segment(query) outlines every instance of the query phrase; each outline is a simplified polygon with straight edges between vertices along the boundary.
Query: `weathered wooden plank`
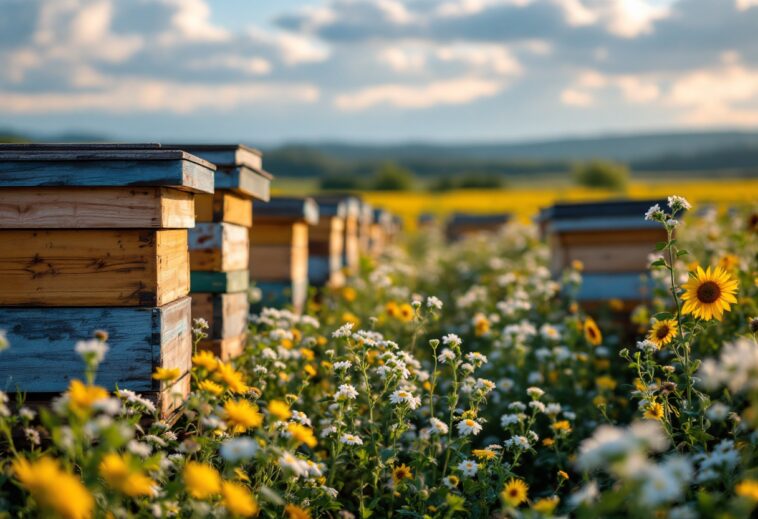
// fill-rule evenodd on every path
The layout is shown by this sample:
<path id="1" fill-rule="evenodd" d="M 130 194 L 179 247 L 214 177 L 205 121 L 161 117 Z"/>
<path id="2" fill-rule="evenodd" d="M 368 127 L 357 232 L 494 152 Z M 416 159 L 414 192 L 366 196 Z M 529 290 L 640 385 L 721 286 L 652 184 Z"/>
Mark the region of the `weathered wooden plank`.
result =
<path id="1" fill-rule="evenodd" d="M 246 333 L 248 327 L 249 305 L 247 291 L 227 294 L 201 293 L 192 293 L 192 318 L 203 318 L 208 322 L 209 326 L 207 333 L 210 339 L 222 339 L 239 336 Z"/>
<path id="2" fill-rule="evenodd" d="M 52 188 L 37 187 L 33 188 L 0 188 L 0 228 L 12 229 L 73 228 L 188 228 L 195 226 L 193 195 L 185 191 L 161 187 L 83 188 L 57 187 Z"/>
<path id="3" fill-rule="evenodd" d="M 190 265 L 192 270 L 219 271 L 228 271 L 239 270 L 247 268 L 249 260 L 249 247 L 248 228 L 226 223 L 199 223 L 195 228 L 189 231 Z"/>
<path id="4" fill-rule="evenodd" d="M 182 152 L 161 150 L 112 151 L 87 151 L 77 152 L 61 151 L 39 152 L 3 151 L 0 147 L 0 187 L 53 187 L 57 186 L 80 187 L 144 187 L 151 186 L 168 187 L 198 193 L 213 193 L 214 187 L 213 181 L 215 166 L 196 158 Z"/>
<path id="5" fill-rule="evenodd" d="M 201 340 L 198 344 L 198 349 L 209 351 L 221 358 L 224 362 L 238 357 L 242 353 L 246 345 L 248 336 L 246 333 L 235 337 L 230 337 L 222 339 L 207 339 Z"/>
<path id="6" fill-rule="evenodd" d="M 286 245 L 294 247 L 305 247 L 308 245 L 310 228 L 307 224 L 300 222 L 278 222 L 272 223 L 265 221 L 256 220 L 256 224 L 250 231 L 250 247 L 261 246 Z"/>
<path id="7" fill-rule="evenodd" d="M 189 289 L 189 264 L 186 230 L 0 230 L 0 306 L 161 306 L 187 294 Z"/>
<path id="8" fill-rule="evenodd" d="M 299 279 L 308 278 L 308 247 L 268 246 L 251 246 L 250 253 L 250 264 L 249 268 L 252 279 L 256 281 Z"/>
<path id="9" fill-rule="evenodd" d="M 257 149 L 241 144 L 164 144 L 163 148 L 171 148 L 184 150 L 205 160 L 217 165 L 232 166 L 242 165 L 259 170 L 262 169 L 262 153 Z"/>
<path id="10" fill-rule="evenodd" d="M 319 218 L 318 205 L 313 198 L 285 197 L 275 197 L 265 204 L 256 205 L 256 223 L 297 222 L 303 222 L 312 225 L 316 224 Z"/>
<path id="11" fill-rule="evenodd" d="M 72 379 L 84 379 L 84 364 L 74 349 L 76 341 L 90 338 L 95 330 L 107 330 L 109 350 L 98 370 L 96 383 L 110 389 L 121 388 L 140 392 L 160 390 L 160 385 L 150 378 L 156 367 L 180 368 L 184 374 L 189 371 L 192 348 L 190 317 L 190 298 L 186 297 L 163 306 L 154 308 L 97 308 L 93 307 L 73 308 L 0 308 L 0 327 L 6 331 L 11 347 L 4 352 L 0 366 L 0 384 L 7 391 L 19 390 L 34 393 L 52 393 L 64 391 Z"/>
<path id="12" fill-rule="evenodd" d="M 253 203 L 250 199 L 227 190 L 218 190 L 212 195 L 196 195 L 195 202 L 196 218 L 198 222 L 222 222 L 234 224 L 250 228 L 253 224 Z"/>
<path id="13" fill-rule="evenodd" d="M 257 171 L 244 166 L 238 166 L 230 169 L 225 167 L 217 170 L 215 185 L 217 189 L 226 189 L 233 190 L 241 194 L 249 196 L 262 201 L 268 202 L 270 199 L 270 191 L 271 177 L 268 173 L 261 171 Z"/>
<path id="14" fill-rule="evenodd" d="M 650 298 L 652 293 L 652 283 L 649 278 L 644 282 L 638 273 L 587 273 L 583 275 L 583 281 L 577 299 L 581 301 L 607 301 L 613 299 L 619 299 L 623 301 L 642 301 Z"/>
<path id="15" fill-rule="evenodd" d="M 249 286 L 249 271 L 247 269 L 238 271 L 226 272 L 191 271 L 191 288 L 193 292 L 232 293 L 246 291 Z"/>
<path id="16" fill-rule="evenodd" d="M 307 298 L 309 284 L 307 280 L 289 281 L 274 281 L 256 282 L 256 286 L 261 290 L 262 298 L 256 307 L 292 305 L 294 311 L 300 313 L 304 309 Z"/>

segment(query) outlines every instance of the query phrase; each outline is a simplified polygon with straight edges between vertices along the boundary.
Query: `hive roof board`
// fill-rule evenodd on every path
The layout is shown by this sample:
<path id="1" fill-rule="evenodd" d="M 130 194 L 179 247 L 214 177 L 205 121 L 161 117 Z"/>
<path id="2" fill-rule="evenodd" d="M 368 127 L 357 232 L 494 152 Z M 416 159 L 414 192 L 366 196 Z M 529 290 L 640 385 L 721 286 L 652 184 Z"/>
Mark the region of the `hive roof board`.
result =
<path id="1" fill-rule="evenodd" d="M 261 220 L 268 220 L 270 219 L 297 222 L 295 221 L 303 221 L 311 225 L 317 224 L 319 220 L 319 206 L 313 198 L 293 197 L 276 197 L 271 199 L 268 203 L 255 206 L 255 218 Z"/>
<path id="2" fill-rule="evenodd" d="M 653 228 L 661 226 L 658 222 L 645 220 L 644 216 L 647 210 L 655 204 L 659 204 L 662 208 L 666 208 L 666 200 L 655 199 L 653 200 L 613 200 L 597 202 L 579 203 L 559 203 L 541 211 L 539 219 L 547 223 L 547 230 L 551 232 L 574 231 L 596 231 Z"/>
<path id="3" fill-rule="evenodd" d="M 360 215 L 361 207 L 361 198 L 355 195 L 338 193 L 332 193 L 334 194 L 320 195 L 313 197 L 320 206 L 325 205 L 340 204 L 342 213 L 340 216 L 347 217 L 357 217 Z"/>
<path id="4" fill-rule="evenodd" d="M 0 187 L 131 187 L 161 186 L 199 193 L 214 193 L 214 172 L 216 168 L 213 164 L 182 150 L 165 150 L 154 144 L 16 144 L 8 145 L 0 144 Z"/>
<path id="5" fill-rule="evenodd" d="M 507 213 L 481 214 L 455 213 L 450 217 L 450 224 L 454 225 L 469 224 L 503 224 L 508 223 L 511 219 L 511 214 Z"/>
<path id="6" fill-rule="evenodd" d="M 262 166 L 262 155 L 259 150 L 240 144 L 164 144 L 163 148 L 172 148 L 184 150 L 215 164 L 217 169 L 215 189 L 227 189 L 268 202 L 270 198 L 270 183 L 273 178 L 271 174 L 265 171 Z"/>

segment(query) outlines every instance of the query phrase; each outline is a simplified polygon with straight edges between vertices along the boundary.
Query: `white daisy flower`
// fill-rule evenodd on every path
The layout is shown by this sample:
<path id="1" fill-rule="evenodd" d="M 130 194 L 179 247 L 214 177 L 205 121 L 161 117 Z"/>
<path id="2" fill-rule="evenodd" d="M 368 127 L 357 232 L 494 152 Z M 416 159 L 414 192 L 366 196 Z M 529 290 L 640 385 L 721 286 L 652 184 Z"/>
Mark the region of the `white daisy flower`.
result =
<path id="1" fill-rule="evenodd" d="M 481 424 L 471 419 L 465 419 L 458 422 L 456 426 L 460 435 L 464 436 L 473 435 L 477 435 L 481 432 L 482 428 Z"/>
<path id="2" fill-rule="evenodd" d="M 396 405 L 401 404 L 406 404 L 410 409 L 415 410 L 421 403 L 420 397 L 416 397 L 408 391 L 404 390 L 395 390 L 390 396 L 390 402 Z"/>
<path id="3" fill-rule="evenodd" d="M 433 417 L 430 420 L 430 427 L 432 431 L 438 434 L 443 435 L 447 434 L 449 430 L 447 425 L 443 421 Z"/>
<path id="4" fill-rule="evenodd" d="M 472 477 L 476 475 L 478 471 L 478 466 L 476 462 L 472 460 L 465 459 L 459 463 L 457 467 L 461 471 L 464 476 L 468 477 Z"/>
<path id="5" fill-rule="evenodd" d="M 352 446 L 357 445 L 363 445 L 363 441 L 359 436 L 347 433 L 344 433 L 340 438 L 341 443 Z"/>
<path id="6" fill-rule="evenodd" d="M 343 384 L 340 385 L 336 394 L 335 395 L 335 400 L 352 400 L 357 399 L 358 393 L 354 386 L 350 384 Z"/>

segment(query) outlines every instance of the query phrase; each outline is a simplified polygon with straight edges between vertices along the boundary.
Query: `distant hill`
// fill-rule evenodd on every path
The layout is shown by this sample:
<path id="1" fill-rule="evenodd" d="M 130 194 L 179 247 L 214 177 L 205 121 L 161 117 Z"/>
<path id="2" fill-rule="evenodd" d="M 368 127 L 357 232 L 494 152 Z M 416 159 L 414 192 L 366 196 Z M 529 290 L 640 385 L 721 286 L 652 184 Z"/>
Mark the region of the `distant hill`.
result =
<path id="1" fill-rule="evenodd" d="M 413 143 L 395 144 L 367 144 L 330 142 L 289 144 L 272 147 L 263 146 L 265 167 L 275 175 L 297 177 L 348 177 L 357 178 L 374 173 L 384 161 L 397 163 L 421 177 L 442 177 L 460 175 L 476 175 L 509 177 L 518 176 L 563 173 L 570 171 L 574 163 L 595 158 L 627 163 L 635 174 L 662 172 L 669 174 L 745 177 L 758 176 L 758 131 L 675 132 L 583 137 L 521 142 L 452 144 Z M 78 132 L 55 135 L 33 136 L 0 129 L 0 142 L 76 142 L 109 140 L 102 136 Z"/>
<path id="2" fill-rule="evenodd" d="M 680 132 L 584 137 L 531 141 L 518 143 L 508 142 L 498 143 L 448 144 L 409 143 L 394 145 L 349 144 L 328 142 L 304 144 L 303 147 L 316 149 L 327 155 L 346 160 L 380 160 L 384 159 L 403 160 L 436 158 L 441 159 L 461 159 L 535 161 L 566 160 L 570 161 L 602 158 L 626 162 L 649 159 L 665 155 L 684 155 L 728 148 L 758 146 L 758 132 L 733 132 Z"/>

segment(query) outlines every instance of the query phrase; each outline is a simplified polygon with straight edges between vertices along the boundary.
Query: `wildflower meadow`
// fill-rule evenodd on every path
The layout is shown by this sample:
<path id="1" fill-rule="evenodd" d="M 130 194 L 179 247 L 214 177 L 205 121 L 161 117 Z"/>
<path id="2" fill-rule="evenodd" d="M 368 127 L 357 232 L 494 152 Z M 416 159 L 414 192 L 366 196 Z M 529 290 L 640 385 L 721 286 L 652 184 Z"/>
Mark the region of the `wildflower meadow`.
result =
<path id="1" fill-rule="evenodd" d="M 655 205 L 638 219 L 656 222 L 668 237 L 650 255 L 647 277 L 653 287 L 652 298 L 630 309 L 617 300 L 585 306 L 576 299 L 584 268 L 577 260 L 557 278 L 550 273 L 548 249 L 534 226 L 513 222 L 495 236 L 480 236 L 449 244 L 436 229 L 408 236 L 378 257 L 362 257 L 359 270 L 344 286 L 312 293 L 302 315 L 285 308 L 265 307 L 250 315 L 248 340 L 241 355 L 227 362 L 199 349 L 192 358 L 192 390 L 172 420 L 162 420 L 153 402 L 124 386 L 113 393 L 98 385 L 98 367 L 109 354 L 107 328 L 70 345 L 80 355 L 86 375 L 46 405 L 38 405 L 8 386 L 0 395 L 0 517 L 125 518 L 132 517 L 401 518 L 573 517 L 750 518 L 758 505 L 758 243 L 755 206 L 727 213 L 692 206 L 684 197 L 670 196 L 666 205 Z M 152 375 L 168 392 L 181 372 L 168 366 Z M 195 319 L 193 332 L 196 345 L 208 335 L 208 323 Z M 0 357 L 15 346 L 0 335 Z"/>

